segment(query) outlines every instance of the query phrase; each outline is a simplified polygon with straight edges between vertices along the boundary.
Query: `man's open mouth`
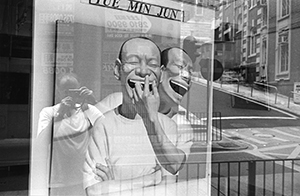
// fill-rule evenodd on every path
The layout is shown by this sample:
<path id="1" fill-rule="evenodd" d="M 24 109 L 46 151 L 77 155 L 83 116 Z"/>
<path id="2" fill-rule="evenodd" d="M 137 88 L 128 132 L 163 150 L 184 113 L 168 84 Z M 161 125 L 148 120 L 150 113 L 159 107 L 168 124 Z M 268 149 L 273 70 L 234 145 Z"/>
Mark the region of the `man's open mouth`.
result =
<path id="1" fill-rule="evenodd" d="M 132 89 L 135 88 L 135 84 L 138 83 L 140 83 L 142 91 L 143 89 L 144 91 L 144 85 L 145 87 L 144 81 L 138 81 L 130 79 L 128 80 L 128 84 Z M 149 83 L 149 91 L 152 91 L 152 83 L 153 82 Z"/>
<path id="2" fill-rule="evenodd" d="M 170 82 L 169 82 L 171 87 L 176 93 L 182 95 L 180 96 L 184 96 L 185 94 L 188 90 L 188 88 L 179 83 L 175 82 L 177 81 L 170 80 Z"/>

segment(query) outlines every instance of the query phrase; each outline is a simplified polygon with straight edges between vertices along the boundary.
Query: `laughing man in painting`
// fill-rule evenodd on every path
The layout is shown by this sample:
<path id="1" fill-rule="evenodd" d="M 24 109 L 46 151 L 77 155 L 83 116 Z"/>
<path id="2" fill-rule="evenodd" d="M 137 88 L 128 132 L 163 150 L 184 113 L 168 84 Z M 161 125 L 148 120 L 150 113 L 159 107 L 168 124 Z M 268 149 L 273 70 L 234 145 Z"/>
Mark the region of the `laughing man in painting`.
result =
<path id="1" fill-rule="evenodd" d="M 177 125 L 168 117 L 158 112 L 160 101 L 157 86 L 161 73 L 161 68 L 160 50 L 157 45 L 147 38 L 140 37 L 138 38 L 131 38 L 122 44 L 119 57 L 116 61 L 115 74 L 121 80 L 123 98 L 122 99 L 122 104 L 105 114 L 105 118 L 96 121 L 92 138 L 88 150 L 84 167 L 84 187 L 89 195 L 94 195 L 146 186 L 154 185 L 160 183 L 162 179 L 162 168 L 172 174 L 176 174 L 182 167 L 186 159 L 185 152 L 176 147 L 174 139 L 177 134 Z M 96 163 L 100 166 L 103 175 L 97 177 L 94 173 L 96 167 Z"/>

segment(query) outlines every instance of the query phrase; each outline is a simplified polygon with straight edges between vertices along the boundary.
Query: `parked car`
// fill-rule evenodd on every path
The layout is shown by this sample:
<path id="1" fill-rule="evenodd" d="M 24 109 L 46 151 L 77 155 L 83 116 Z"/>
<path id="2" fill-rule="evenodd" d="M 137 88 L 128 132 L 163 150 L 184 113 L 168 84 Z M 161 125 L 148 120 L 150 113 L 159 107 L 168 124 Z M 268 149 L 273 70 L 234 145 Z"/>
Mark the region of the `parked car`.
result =
<path id="1" fill-rule="evenodd" d="M 226 73 L 225 71 L 220 79 L 220 82 L 225 83 L 237 83 L 241 81 L 241 77 L 237 72 L 233 71 L 226 71 Z"/>

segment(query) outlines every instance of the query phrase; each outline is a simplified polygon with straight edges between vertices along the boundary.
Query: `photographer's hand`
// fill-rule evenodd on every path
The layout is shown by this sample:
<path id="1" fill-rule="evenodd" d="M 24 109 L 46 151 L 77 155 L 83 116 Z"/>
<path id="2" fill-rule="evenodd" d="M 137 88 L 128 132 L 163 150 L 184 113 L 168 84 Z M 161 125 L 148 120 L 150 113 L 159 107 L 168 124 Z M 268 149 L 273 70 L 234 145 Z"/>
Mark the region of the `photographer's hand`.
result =
<path id="1" fill-rule="evenodd" d="M 62 99 L 58 110 L 55 116 L 56 118 L 56 120 L 60 120 L 63 119 L 64 115 L 71 116 L 71 109 L 74 107 L 74 103 L 72 97 L 68 96 L 63 99 Z"/>
<path id="2" fill-rule="evenodd" d="M 84 86 L 80 88 L 80 93 L 79 95 L 83 102 L 93 105 L 95 105 L 97 103 L 94 95 L 92 90 L 88 89 L 88 88 Z"/>

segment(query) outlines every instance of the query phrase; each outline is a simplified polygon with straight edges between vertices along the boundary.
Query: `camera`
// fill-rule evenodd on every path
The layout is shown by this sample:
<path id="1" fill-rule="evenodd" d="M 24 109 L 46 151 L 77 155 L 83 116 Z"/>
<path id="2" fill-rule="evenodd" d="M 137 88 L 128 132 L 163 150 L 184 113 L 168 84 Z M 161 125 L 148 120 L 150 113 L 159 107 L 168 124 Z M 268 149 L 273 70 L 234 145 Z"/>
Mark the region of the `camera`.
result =
<path id="1" fill-rule="evenodd" d="M 73 98 L 79 98 L 80 96 L 80 94 L 81 90 L 79 89 L 69 89 L 68 91 L 70 96 Z"/>
<path id="2" fill-rule="evenodd" d="M 83 101 L 80 95 L 81 91 L 80 89 L 69 89 L 68 92 L 69 92 L 69 96 L 71 96 L 73 100 L 74 104 L 74 107 L 80 107 L 83 103 Z"/>

